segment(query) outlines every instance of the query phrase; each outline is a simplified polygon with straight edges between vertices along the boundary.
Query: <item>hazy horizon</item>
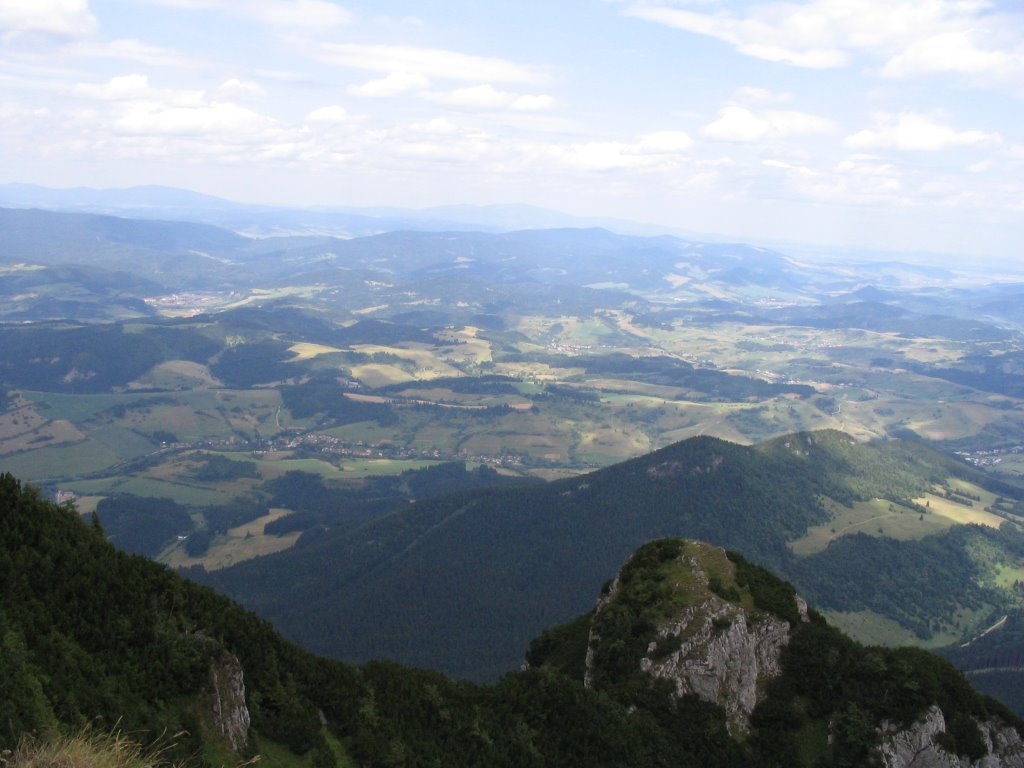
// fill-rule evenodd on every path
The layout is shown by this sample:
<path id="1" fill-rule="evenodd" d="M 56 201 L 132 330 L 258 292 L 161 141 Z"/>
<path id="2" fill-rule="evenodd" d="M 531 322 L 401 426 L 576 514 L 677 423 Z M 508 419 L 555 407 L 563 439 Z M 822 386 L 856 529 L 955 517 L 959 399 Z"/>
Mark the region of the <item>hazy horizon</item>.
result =
<path id="1" fill-rule="evenodd" d="M 567 3 L 499 2 L 481 5 L 454 0 L 428 7 L 398 0 L 374 3 L 309 0 L 9 0 L 0 3 L 1 182 L 108 188 L 152 184 L 183 188 L 243 202 L 293 206 L 425 208 L 450 205 L 530 204 L 585 217 L 610 217 L 757 242 L 818 244 L 894 252 L 962 254 L 1006 263 L 1019 258 L 1024 225 L 1024 12 L 1006 0 L 800 0 L 576 0 Z"/>

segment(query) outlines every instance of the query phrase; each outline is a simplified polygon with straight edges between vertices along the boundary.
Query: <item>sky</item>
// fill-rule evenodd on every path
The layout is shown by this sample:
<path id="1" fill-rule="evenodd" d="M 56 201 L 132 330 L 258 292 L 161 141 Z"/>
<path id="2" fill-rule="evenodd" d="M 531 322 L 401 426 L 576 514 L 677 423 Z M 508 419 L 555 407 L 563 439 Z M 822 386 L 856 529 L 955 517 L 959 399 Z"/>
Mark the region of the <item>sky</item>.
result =
<path id="1" fill-rule="evenodd" d="M 612 216 L 730 237 L 912 252 L 958 253 L 972 260 L 1024 261 L 1024 3 L 1018 0 L 392 0 L 0 0 L 0 181 L 71 187 L 175 186 L 242 201 L 302 206 L 403 206 L 526 203 L 586 216 Z"/>

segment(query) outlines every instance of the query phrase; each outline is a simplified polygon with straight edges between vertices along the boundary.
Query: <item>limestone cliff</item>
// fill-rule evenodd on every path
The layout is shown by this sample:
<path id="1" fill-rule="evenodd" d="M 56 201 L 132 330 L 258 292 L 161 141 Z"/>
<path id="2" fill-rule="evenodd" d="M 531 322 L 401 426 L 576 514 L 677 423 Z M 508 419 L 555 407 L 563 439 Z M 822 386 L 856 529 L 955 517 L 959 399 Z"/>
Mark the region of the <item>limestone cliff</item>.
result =
<path id="1" fill-rule="evenodd" d="M 678 697 L 691 694 L 725 709 L 730 731 L 737 735 L 748 730 L 749 718 L 759 701 L 766 681 L 781 674 L 781 654 L 790 637 L 790 622 L 755 607 L 750 593 L 744 595 L 736 579 L 736 569 L 723 550 L 696 542 L 687 542 L 676 550 L 664 550 L 658 555 L 661 575 L 650 579 L 661 588 L 664 606 L 646 606 L 661 616 L 644 616 L 639 623 L 651 622 L 651 639 L 644 645 L 637 667 L 650 678 L 670 681 Z M 635 597 L 623 593 L 639 581 L 634 566 L 649 555 L 641 549 L 625 568 L 598 602 L 589 638 L 585 682 L 591 687 L 598 678 L 602 647 L 619 641 L 606 637 L 605 625 L 621 623 L 608 615 L 627 604 L 638 608 Z M 806 603 L 794 598 L 800 616 L 806 620 Z M 643 585 L 640 591 L 652 592 Z"/>
<path id="2" fill-rule="evenodd" d="M 205 633 L 198 632 L 190 636 L 191 640 L 207 662 L 207 677 L 201 693 L 201 708 L 206 722 L 215 731 L 220 734 L 232 751 L 239 754 L 250 745 L 250 734 L 251 717 L 247 704 L 243 670 L 240 660 L 220 643 Z"/>
<path id="3" fill-rule="evenodd" d="M 909 727 L 900 729 L 888 723 L 882 725 L 883 736 L 880 751 L 884 768 L 1024 768 L 1024 745 L 1018 732 L 1013 728 L 994 720 L 977 723 L 984 744 L 985 754 L 974 761 L 966 756 L 958 756 L 947 750 L 943 744 L 947 730 L 945 718 L 939 706 L 931 706 L 923 717 Z"/>
<path id="4" fill-rule="evenodd" d="M 741 742 L 774 749 L 789 738 L 794 765 L 821 759 L 823 765 L 879 765 L 888 768 L 1024 768 L 1024 747 L 1015 716 L 996 702 L 984 702 L 961 676 L 936 657 L 918 649 L 866 649 L 830 627 L 786 583 L 735 554 L 699 542 L 673 539 L 653 542 L 637 550 L 603 591 L 593 613 L 568 626 L 562 635 L 579 649 L 585 685 L 628 701 L 636 700 L 637 692 L 657 687 L 680 703 L 689 695 L 720 708 L 727 731 Z M 796 735 L 780 736 L 780 732 L 801 721 L 818 742 L 799 761 Z M 783 678 L 773 694 L 772 680 Z M 547 658 L 560 657 L 548 648 Z"/>
<path id="5" fill-rule="evenodd" d="M 730 725 L 740 731 L 746 730 L 748 719 L 759 700 L 759 683 L 781 674 L 780 658 L 782 650 L 789 640 L 789 623 L 769 616 L 753 617 L 741 608 L 713 596 L 704 602 L 687 610 L 674 622 L 658 629 L 659 639 L 648 646 L 648 654 L 641 661 L 641 669 L 654 677 L 672 681 L 679 696 L 691 693 L 720 706 L 726 711 Z M 661 660 L 656 658 L 659 643 L 684 637 L 680 648 Z"/>
<path id="6" fill-rule="evenodd" d="M 222 651 L 211 659 L 209 674 L 207 700 L 212 722 L 218 732 L 224 736 L 233 751 L 237 753 L 249 744 L 250 714 L 246 704 L 243 670 L 236 656 L 226 651 Z"/>

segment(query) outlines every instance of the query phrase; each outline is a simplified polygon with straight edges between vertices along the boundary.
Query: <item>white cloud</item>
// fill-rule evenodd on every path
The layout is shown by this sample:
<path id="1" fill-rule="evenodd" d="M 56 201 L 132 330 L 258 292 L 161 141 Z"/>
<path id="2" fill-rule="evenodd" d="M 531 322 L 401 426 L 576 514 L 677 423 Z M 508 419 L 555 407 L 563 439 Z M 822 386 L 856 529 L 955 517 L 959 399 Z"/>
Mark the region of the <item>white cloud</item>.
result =
<path id="1" fill-rule="evenodd" d="M 725 13 L 713 14 L 644 3 L 631 5 L 626 11 L 628 15 L 683 30 L 716 38 L 733 45 L 743 53 L 758 58 L 812 68 L 830 68 L 846 63 L 846 54 L 835 42 L 825 19 L 807 12 L 808 7 L 780 6 L 778 11 L 774 7 L 758 8 L 748 17 L 741 18 Z M 800 18 L 795 18 L 797 9 L 804 11 Z"/>
<path id="2" fill-rule="evenodd" d="M 389 73 L 386 77 L 369 81 L 360 85 L 350 86 L 347 90 L 354 95 L 367 98 L 391 98 L 413 90 L 419 90 L 429 87 L 431 81 L 422 74 L 399 71 Z"/>
<path id="3" fill-rule="evenodd" d="M 109 41 L 88 40 L 75 42 L 63 48 L 60 53 L 72 57 L 129 61 L 153 67 L 173 69 L 193 69 L 205 67 L 208 62 L 202 57 L 144 43 L 136 39 L 117 39 Z"/>
<path id="4" fill-rule="evenodd" d="M 597 141 L 560 144 L 555 143 L 537 146 L 528 151 L 534 163 L 544 166 L 552 161 L 568 169 L 590 172 L 629 171 L 659 171 L 668 172 L 676 169 L 692 145 L 692 140 L 684 132 L 664 130 L 646 134 L 631 142 L 621 141 Z"/>
<path id="5" fill-rule="evenodd" d="M 247 0 L 243 2 L 236 0 L 144 0 L 151 4 L 193 10 L 218 10 L 241 18 L 258 20 L 271 25 L 298 28 L 307 28 L 314 29 L 344 25 L 352 21 L 352 15 L 346 8 L 329 0 Z"/>
<path id="6" fill-rule="evenodd" d="M 433 118 L 431 120 L 419 123 L 413 123 L 407 126 L 408 130 L 415 133 L 420 133 L 434 135 L 442 135 L 449 136 L 458 133 L 460 129 L 457 124 L 446 118 Z"/>
<path id="7" fill-rule="evenodd" d="M 766 139 L 835 132 L 837 126 L 829 119 L 797 111 L 770 110 L 757 112 L 739 105 L 733 104 L 722 108 L 718 119 L 704 127 L 703 132 L 706 137 L 716 140 L 742 143 L 758 141 Z"/>
<path id="8" fill-rule="evenodd" d="M 777 92 L 767 89 L 758 87 L 746 86 L 739 89 L 736 95 L 737 100 L 750 103 L 784 103 L 792 100 L 792 94 Z"/>
<path id="9" fill-rule="evenodd" d="M 432 102 L 455 109 L 476 110 L 495 110 L 534 111 L 546 109 L 554 105 L 555 101 L 551 96 L 544 94 L 523 94 L 498 90 L 488 83 L 467 87 L 447 92 L 431 92 L 423 94 L 424 98 Z"/>
<path id="10" fill-rule="evenodd" d="M 816 177 L 820 175 L 818 172 L 808 167 L 774 159 L 766 159 L 761 162 L 764 167 L 779 169 L 799 176 L 810 177 Z"/>
<path id="11" fill-rule="evenodd" d="M 44 35 L 71 39 L 90 35 L 95 32 L 97 25 L 96 19 L 90 11 L 87 0 L 3 0 L 0 4 L 0 40 L 7 42 L 24 35 Z"/>
<path id="12" fill-rule="evenodd" d="M 267 94 L 265 89 L 257 83 L 249 81 L 244 81 L 237 78 L 231 78 L 220 85 L 216 90 L 217 95 L 222 98 L 232 99 L 261 98 L 265 97 Z"/>
<path id="13" fill-rule="evenodd" d="M 176 106 L 196 106 L 204 103 L 206 99 L 204 91 L 180 90 L 164 90 L 152 88 L 146 75 L 132 74 L 131 75 L 117 76 L 102 84 L 85 83 L 74 86 L 73 93 L 77 96 L 100 101 L 122 102 L 129 101 L 157 101 Z"/>
<path id="14" fill-rule="evenodd" d="M 251 6 L 259 18 L 271 24 L 285 26 L 317 28 L 348 24 L 352 18 L 351 13 L 342 7 L 326 0 L 281 0 L 277 2 L 246 3 L 247 8 Z"/>
<path id="15" fill-rule="evenodd" d="M 247 108 L 199 90 L 161 89 L 152 87 L 146 75 L 133 74 L 115 77 L 103 84 L 81 83 L 72 88 L 72 95 L 92 102 L 95 106 L 78 112 L 79 117 L 99 135 L 160 138 L 171 137 L 191 137 L 210 142 L 207 150 L 214 151 L 220 142 L 226 144 L 250 143 L 280 131 L 276 121 Z"/>
<path id="16" fill-rule="evenodd" d="M 95 99 L 108 100 L 118 100 L 139 98 L 145 95 L 149 90 L 148 78 L 144 75 L 135 74 L 115 77 L 106 83 L 101 85 L 93 84 L 80 84 L 75 86 L 74 93 L 77 95 Z"/>
<path id="17" fill-rule="evenodd" d="M 680 131 L 663 130 L 647 134 L 641 137 L 636 146 L 636 153 L 642 155 L 655 155 L 676 154 L 684 152 L 692 148 L 693 142 L 689 135 Z"/>
<path id="18" fill-rule="evenodd" d="M 986 50 L 976 42 L 977 32 L 973 30 L 956 30 L 933 35 L 913 42 L 900 53 L 889 60 L 883 69 L 885 75 L 891 77 L 907 77 L 924 74 L 941 73 L 1004 76 L 1024 71 L 1024 53 L 1001 50 Z"/>
<path id="19" fill-rule="evenodd" d="M 272 120 L 236 104 L 215 102 L 188 106 L 178 106 L 155 103 L 134 103 L 113 122 L 115 132 L 124 134 L 154 136 L 191 136 L 210 137 L 214 135 L 222 139 L 233 139 L 259 134 L 272 125 Z"/>
<path id="20" fill-rule="evenodd" d="M 989 0 L 806 0 L 802 2 L 763 2 L 751 4 L 745 12 L 692 10 L 647 0 L 629 4 L 625 14 L 720 40 L 751 57 L 803 67 L 823 69 L 847 65 L 854 53 L 867 52 L 884 60 L 883 74 L 892 78 L 931 73 L 948 73 L 997 76 L 1024 75 L 1024 17 L 1019 13 L 995 13 Z"/>
<path id="21" fill-rule="evenodd" d="M 898 115 L 877 115 L 875 128 L 862 130 L 847 137 L 844 143 L 849 147 L 859 149 L 895 149 L 907 151 L 935 151 L 957 147 L 996 145 L 1003 141 L 998 134 L 975 130 L 958 131 L 950 126 L 937 123 L 926 115 L 906 112 Z"/>
<path id="22" fill-rule="evenodd" d="M 534 68 L 499 58 L 475 56 L 447 50 L 405 46 L 326 43 L 311 46 L 306 40 L 299 52 L 307 52 L 320 61 L 353 68 L 391 73 L 401 72 L 419 75 L 423 77 L 471 81 L 510 82 L 542 82 L 545 78 L 543 73 Z"/>
<path id="23" fill-rule="evenodd" d="M 855 155 L 838 163 L 835 168 L 835 190 L 851 202 L 859 202 L 871 198 L 896 200 L 892 196 L 900 193 L 906 188 L 901 172 L 893 165 L 870 155 Z"/>
<path id="24" fill-rule="evenodd" d="M 337 105 L 331 105 L 316 109 L 306 115 L 305 121 L 310 123 L 333 124 L 349 124 L 363 120 L 366 116 L 352 114 L 342 107 Z"/>

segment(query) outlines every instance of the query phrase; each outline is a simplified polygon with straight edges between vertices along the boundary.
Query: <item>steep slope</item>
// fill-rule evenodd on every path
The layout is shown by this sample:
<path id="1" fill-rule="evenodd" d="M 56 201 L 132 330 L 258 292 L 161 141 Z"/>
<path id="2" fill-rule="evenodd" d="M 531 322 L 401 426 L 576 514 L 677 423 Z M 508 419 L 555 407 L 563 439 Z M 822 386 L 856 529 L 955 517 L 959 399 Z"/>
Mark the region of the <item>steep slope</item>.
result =
<path id="1" fill-rule="evenodd" d="M 379 663 L 356 668 L 316 658 L 276 636 L 267 624 L 209 590 L 190 584 L 152 562 L 118 552 L 72 511 L 44 501 L 9 475 L 0 475 L 0 677 L 1 747 L 11 746 L 28 731 L 77 730 L 85 723 L 119 727 L 144 743 L 161 734 L 178 734 L 169 756 L 189 765 L 229 764 L 258 755 L 276 742 L 294 753 L 276 752 L 270 762 L 325 768 L 343 765 L 537 767 L 550 766 L 735 768 L 754 765 L 832 766 L 865 765 L 879 747 L 923 745 L 942 757 L 964 755 L 963 765 L 1021 765 L 1000 756 L 1019 742 L 1017 719 L 996 703 L 979 697 L 949 664 L 925 652 L 866 650 L 840 635 L 811 611 L 804 619 L 792 587 L 736 556 L 694 542 L 660 541 L 644 547 L 630 559 L 593 613 L 543 635 L 530 650 L 530 669 L 508 675 L 494 687 L 457 683 L 438 675 Z M 732 686 L 730 672 L 750 663 L 750 648 L 765 661 L 755 679 L 748 674 Z M 714 657 L 711 673 L 726 684 L 709 687 L 693 665 Z M 735 642 L 743 636 L 775 638 L 768 642 Z M 886 765 L 905 768 L 907 760 L 887 760 Z"/>
<path id="2" fill-rule="evenodd" d="M 940 653 L 964 672 L 975 687 L 1001 699 L 1017 711 L 1024 711 L 1024 611 L 1018 609 L 1010 611 L 969 641 L 941 649 Z"/>
<path id="3" fill-rule="evenodd" d="M 932 766 L 1024 766 L 1023 745 L 1013 717 L 1004 708 L 977 695 L 953 668 L 928 653 L 912 649 L 863 648 L 829 627 L 786 583 L 736 554 L 699 542 L 668 538 L 647 544 L 634 553 L 603 591 L 594 610 L 568 626 L 552 628 L 533 643 L 527 660 L 532 667 L 556 669 L 583 682 L 588 689 L 601 691 L 622 702 L 648 699 L 653 689 L 681 703 L 696 699 L 721 708 L 731 733 L 745 737 L 758 765 L 883 765 L 889 768 Z"/>
<path id="4" fill-rule="evenodd" d="M 916 540 L 900 541 L 878 536 L 842 536 L 817 553 L 797 558 L 786 545 L 804 536 L 810 526 L 826 526 L 842 506 L 876 498 L 904 504 L 910 518 L 927 516 L 910 502 L 950 476 L 986 480 L 970 468 L 913 443 L 858 444 L 839 432 L 799 434 L 750 448 L 703 436 L 588 475 L 538 487 L 493 490 L 422 501 L 355 531 L 310 533 L 293 550 L 203 577 L 276 623 L 285 633 L 318 652 L 356 662 L 382 656 L 475 679 L 493 678 L 515 666 L 529 639 L 546 626 L 585 611 L 598 586 L 634 548 L 653 538 L 682 535 L 726 546 L 794 578 L 800 590 L 823 607 L 842 612 L 874 611 L 927 638 L 935 622 L 967 609 L 983 615 L 1013 598 L 990 584 L 977 552 L 997 553 L 1007 562 L 1019 562 L 1022 538 L 1011 523 L 1005 531 L 962 526 Z M 850 563 L 878 561 L 868 570 Z"/>
<path id="5" fill-rule="evenodd" d="M 293 753 L 292 764 L 328 768 L 337 764 L 432 766 L 656 766 L 665 764 L 727 766 L 737 749 L 723 729 L 708 735 L 671 728 L 652 714 L 640 715 L 559 675 L 541 671 L 515 675 L 495 687 L 480 687 L 389 664 L 372 664 L 359 669 L 316 658 L 281 638 L 264 622 L 207 589 L 187 582 L 156 563 L 117 551 L 72 511 L 42 500 L 5 473 L 0 476 L 0 624 L 0 747 L 12 747 L 24 734 L 92 724 L 102 730 L 116 725 L 143 743 L 175 733 L 175 746 L 164 756 L 194 764 L 234 764 L 276 744 Z M 710 762 L 698 762 L 695 744 L 711 756 Z"/>

